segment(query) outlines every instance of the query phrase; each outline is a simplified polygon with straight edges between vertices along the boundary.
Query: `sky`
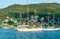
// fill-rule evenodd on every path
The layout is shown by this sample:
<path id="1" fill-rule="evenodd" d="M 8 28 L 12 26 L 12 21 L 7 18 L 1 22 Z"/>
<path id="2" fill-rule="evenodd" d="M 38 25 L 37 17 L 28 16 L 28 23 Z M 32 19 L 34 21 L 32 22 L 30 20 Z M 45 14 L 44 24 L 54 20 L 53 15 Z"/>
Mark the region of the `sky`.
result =
<path id="1" fill-rule="evenodd" d="M 25 5 L 27 2 L 28 1 L 28 4 L 32 4 L 43 3 L 50 3 L 55 2 L 53 3 L 57 2 L 55 3 L 60 3 L 60 0 L 4 0 L 0 0 L 0 9 L 3 8 L 10 6 L 8 5 L 18 4 Z"/>

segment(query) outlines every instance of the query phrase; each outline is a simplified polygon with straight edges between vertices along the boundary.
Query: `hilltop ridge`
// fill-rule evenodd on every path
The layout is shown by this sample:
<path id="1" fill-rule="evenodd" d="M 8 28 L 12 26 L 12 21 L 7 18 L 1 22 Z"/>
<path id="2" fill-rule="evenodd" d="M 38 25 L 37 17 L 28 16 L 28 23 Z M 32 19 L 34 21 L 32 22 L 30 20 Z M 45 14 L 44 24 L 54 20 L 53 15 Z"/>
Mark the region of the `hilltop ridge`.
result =
<path id="1" fill-rule="evenodd" d="M 56 14 L 60 13 L 60 4 L 56 3 L 40 3 L 36 4 L 29 4 L 28 6 L 29 10 L 29 12 L 34 12 L 35 8 L 37 12 L 35 13 L 39 13 L 42 14 L 40 13 L 45 14 L 50 12 L 51 13 L 55 13 Z M 0 16 L 2 16 L 3 14 L 3 16 L 10 13 L 17 12 L 18 13 L 19 12 L 23 13 L 27 13 L 27 6 L 26 8 L 27 5 L 24 5 L 14 4 L 12 5 L 11 5 L 5 8 L 1 9 L 0 10 Z M 5 13 L 5 14 L 4 15 L 4 13 Z"/>

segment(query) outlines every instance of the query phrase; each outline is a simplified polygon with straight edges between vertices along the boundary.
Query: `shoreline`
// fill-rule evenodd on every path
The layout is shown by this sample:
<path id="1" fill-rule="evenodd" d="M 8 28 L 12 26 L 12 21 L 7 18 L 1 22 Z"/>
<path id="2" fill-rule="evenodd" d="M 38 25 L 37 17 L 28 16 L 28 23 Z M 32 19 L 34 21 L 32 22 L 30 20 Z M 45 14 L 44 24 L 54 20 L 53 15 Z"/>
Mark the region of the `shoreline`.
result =
<path id="1" fill-rule="evenodd" d="M 35 32 L 36 31 L 51 31 L 56 30 L 60 30 L 60 28 L 23 28 L 11 27 L 1 27 L 4 29 L 14 28 L 15 29 L 18 31 L 29 31 L 27 32 L 31 31 Z"/>
<path id="2" fill-rule="evenodd" d="M 36 31 L 51 31 L 56 30 L 60 30 L 60 28 L 53 28 L 49 29 L 39 28 L 30 28 L 32 29 L 25 28 L 21 28 L 23 29 L 15 28 L 19 31 L 25 31 L 30 32 L 31 31 L 35 32 Z"/>

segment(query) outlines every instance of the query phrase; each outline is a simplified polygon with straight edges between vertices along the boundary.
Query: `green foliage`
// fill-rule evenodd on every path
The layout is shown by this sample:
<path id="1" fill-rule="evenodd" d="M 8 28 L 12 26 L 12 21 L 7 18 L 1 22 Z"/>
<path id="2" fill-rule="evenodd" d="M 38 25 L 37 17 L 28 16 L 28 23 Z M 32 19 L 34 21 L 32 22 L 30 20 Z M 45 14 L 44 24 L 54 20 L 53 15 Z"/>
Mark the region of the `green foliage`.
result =
<path id="1" fill-rule="evenodd" d="M 13 25 L 15 23 L 13 21 L 9 21 L 7 22 L 9 25 Z"/>
<path id="2" fill-rule="evenodd" d="M 56 3 L 41 3 L 39 4 L 30 4 L 28 5 L 29 11 L 30 12 L 34 12 L 35 8 L 36 9 L 36 13 L 45 14 L 52 13 L 56 14 L 60 13 L 60 4 Z M 15 17 L 20 15 L 16 14 L 17 13 L 23 13 L 21 14 L 27 13 L 27 5 L 23 5 L 15 4 L 13 5 L 12 5 L 2 9 L 0 9 L 0 17 L 6 17 L 7 15 L 12 17 L 13 15 L 16 19 L 18 17 Z M 15 13 L 15 14 L 14 15 L 14 13 Z"/>
<path id="3" fill-rule="evenodd" d="M 16 12 L 12 12 L 11 14 L 10 12 L 8 16 L 14 18 L 18 19 L 20 17 L 20 13 Z"/>

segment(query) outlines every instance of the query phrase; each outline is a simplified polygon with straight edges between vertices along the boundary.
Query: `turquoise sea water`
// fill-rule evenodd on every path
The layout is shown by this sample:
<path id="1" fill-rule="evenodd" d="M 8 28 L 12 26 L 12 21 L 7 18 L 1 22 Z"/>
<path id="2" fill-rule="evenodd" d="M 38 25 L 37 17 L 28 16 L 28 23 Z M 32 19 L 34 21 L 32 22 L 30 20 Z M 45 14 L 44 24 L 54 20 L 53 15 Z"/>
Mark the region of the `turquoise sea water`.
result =
<path id="1" fill-rule="evenodd" d="M 43 31 L 31 32 L 24 32 L 20 31 L 22 32 L 15 30 L 17 29 L 10 28 L 12 29 L 4 29 L 0 28 L 0 39 L 60 39 L 60 30 L 56 31 Z"/>

